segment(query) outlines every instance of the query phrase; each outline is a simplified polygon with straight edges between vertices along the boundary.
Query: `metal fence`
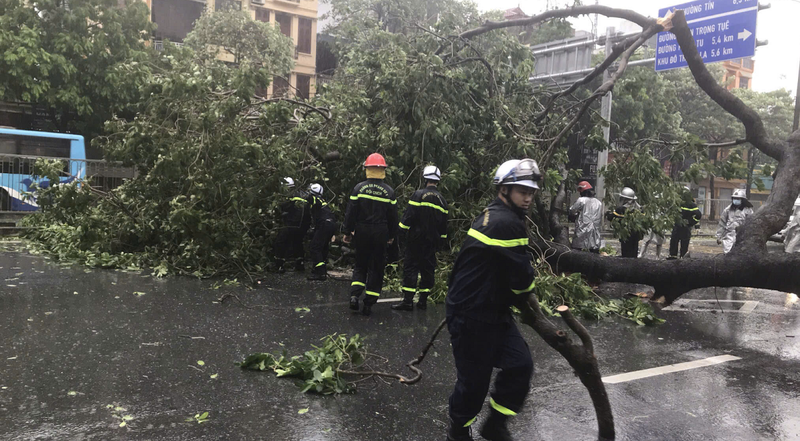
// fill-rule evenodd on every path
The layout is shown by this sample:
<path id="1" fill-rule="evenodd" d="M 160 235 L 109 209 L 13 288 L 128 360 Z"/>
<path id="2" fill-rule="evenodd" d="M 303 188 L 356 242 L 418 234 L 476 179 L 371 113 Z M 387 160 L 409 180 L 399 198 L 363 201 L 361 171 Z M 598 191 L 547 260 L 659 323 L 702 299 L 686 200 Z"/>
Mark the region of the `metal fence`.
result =
<path id="1" fill-rule="evenodd" d="M 36 161 L 42 159 L 60 161 L 63 165 L 61 172 L 61 177 L 78 177 L 93 188 L 105 192 L 109 191 L 121 185 L 125 180 L 135 176 L 135 169 L 128 167 L 124 167 L 119 164 L 102 160 L 75 160 L 67 158 L 26 156 L 18 155 L 0 155 L 0 212 L 9 212 L 30 211 L 30 208 L 22 208 L 17 204 L 13 203 L 13 200 L 26 200 L 25 192 L 31 192 L 37 187 L 33 185 L 37 181 L 41 187 L 50 183 L 40 183 L 41 179 L 36 177 L 43 171 L 37 170 Z"/>

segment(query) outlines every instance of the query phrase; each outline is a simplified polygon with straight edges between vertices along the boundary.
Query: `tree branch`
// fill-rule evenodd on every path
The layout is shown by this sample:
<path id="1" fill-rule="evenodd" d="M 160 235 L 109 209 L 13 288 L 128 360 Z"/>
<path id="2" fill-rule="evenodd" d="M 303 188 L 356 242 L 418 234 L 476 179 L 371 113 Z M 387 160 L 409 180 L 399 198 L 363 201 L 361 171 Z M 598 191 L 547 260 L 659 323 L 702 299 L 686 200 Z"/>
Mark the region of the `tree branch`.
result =
<path id="1" fill-rule="evenodd" d="M 542 121 L 552 109 L 558 98 L 574 93 L 578 88 L 592 81 L 598 76 L 603 74 L 619 57 L 626 49 L 638 39 L 638 36 L 632 36 L 620 43 L 614 45 L 609 56 L 605 58 L 603 62 L 597 65 L 594 70 L 580 80 L 572 84 L 568 89 L 554 94 L 549 98 L 548 103 L 544 110 L 534 117 L 534 123 L 538 123 Z"/>
<path id="2" fill-rule="evenodd" d="M 655 23 L 655 20 L 631 10 L 613 8 L 605 6 L 595 5 L 589 5 L 560 9 L 554 9 L 535 16 L 522 19 L 497 22 L 493 21 L 487 21 L 481 26 L 461 33 L 458 37 L 464 39 L 471 38 L 489 32 L 493 30 L 519 26 L 528 26 L 552 19 L 571 17 L 582 15 L 598 14 L 611 18 L 621 18 L 635 23 L 646 29 Z M 437 55 L 442 49 L 441 47 L 437 52 Z"/>
<path id="3" fill-rule="evenodd" d="M 602 381 L 597 360 L 594 355 L 590 336 L 584 327 L 573 318 L 567 308 L 566 315 L 573 319 L 564 318 L 569 327 L 579 335 L 584 344 L 575 344 L 565 332 L 557 327 L 544 316 L 535 294 L 530 294 L 526 300 L 518 305 L 521 312 L 520 318 L 521 322 L 531 327 L 544 339 L 547 344 L 557 351 L 566 359 L 589 393 L 595 409 L 597 419 L 599 436 L 601 440 L 615 440 L 615 431 L 612 411 L 606 390 Z"/>
<path id="4" fill-rule="evenodd" d="M 556 148 L 566 134 L 573 128 L 595 100 L 612 90 L 617 80 L 622 76 L 626 69 L 630 58 L 636 49 L 651 37 L 664 29 L 662 25 L 653 23 L 640 34 L 634 43 L 627 47 L 620 57 L 620 62 L 618 68 L 590 97 L 586 99 L 578 112 L 575 116 L 561 131 L 551 143 L 540 162 L 540 167 L 546 167 Z"/>
<path id="5" fill-rule="evenodd" d="M 684 11 L 678 9 L 672 18 L 673 27 L 671 31 L 676 37 L 689 67 L 697 83 L 706 94 L 726 111 L 741 121 L 745 127 L 747 140 L 757 148 L 776 160 L 780 160 L 784 152 L 784 148 L 781 144 L 770 141 L 760 117 L 757 113 L 725 88 L 718 84 L 716 80 L 706 68 L 697 48 L 691 31 L 686 21 Z"/>

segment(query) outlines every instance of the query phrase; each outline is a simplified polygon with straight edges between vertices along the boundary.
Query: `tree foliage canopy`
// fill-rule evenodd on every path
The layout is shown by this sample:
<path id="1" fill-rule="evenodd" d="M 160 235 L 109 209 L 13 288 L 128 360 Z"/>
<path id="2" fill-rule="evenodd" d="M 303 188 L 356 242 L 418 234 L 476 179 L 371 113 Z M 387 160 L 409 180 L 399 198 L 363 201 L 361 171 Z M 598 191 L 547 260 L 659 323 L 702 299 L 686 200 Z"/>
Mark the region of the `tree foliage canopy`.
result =
<path id="1" fill-rule="evenodd" d="M 78 132 L 89 137 L 102 131 L 103 123 L 115 114 L 122 113 L 132 116 L 130 105 L 141 101 L 140 89 L 147 81 L 151 54 L 147 44 L 153 25 L 149 20 L 149 10 L 142 1 L 128 1 L 120 8 L 118 0 L 0 0 L 0 73 L 0 100 L 29 102 L 42 106 L 50 111 L 59 130 Z"/>

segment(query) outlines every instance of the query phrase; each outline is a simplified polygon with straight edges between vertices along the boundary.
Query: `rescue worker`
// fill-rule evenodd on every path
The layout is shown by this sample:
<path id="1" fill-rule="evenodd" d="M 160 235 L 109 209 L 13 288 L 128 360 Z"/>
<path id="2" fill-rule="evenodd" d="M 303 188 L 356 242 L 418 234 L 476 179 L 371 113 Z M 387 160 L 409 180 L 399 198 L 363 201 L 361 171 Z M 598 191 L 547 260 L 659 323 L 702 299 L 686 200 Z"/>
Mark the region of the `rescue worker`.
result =
<path id="1" fill-rule="evenodd" d="M 753 206 L 747 199 L 745 189 L 737 189 L 733 192 L 731 204 L 725 209 L 720 217 L 719 223 L 719 227 L 716 234 L 717 243 L 723 245 L 723 250 L 725 254 L 731 251 L 736 241 L 736 228 L 744 223 L 747 217 L 754 213 Z"/>
<path id="2" fill-rule="evenodd" d="M 578 184 L 579 198 L 569 209 L 569 220 L 575 222 L 575 236 L 572 242 L 572 249 L 586 250 L 598 254 L 601 247 L 601 239 L 600 232 L 602 217 L 602 203 L 594 197 L 595 195 L 593 188 L 588 181 L 583 181 Z"/>
<path id="3" fill-rule="evenodd" d="M 310 253 L 313 267 L 308 280 L 314 280 L 323 281 L 327 279 L 327 258 L 329 251 L 330 245 L 335 236 L 337 228 L 336 220 L 334 215 L 327 203 L 323 198 L 323 187 L 317 183 L 309 185 L 309 198 L 308 203 L 314 228 L 314 232 L 310 244 Z"/>
<path id="4" fill-rule="evenodd" d="M 658 231 L 654 229 L 650 229 L 648 233 L 648 237 L 645 241 L 644 245 L 638 255 L 638 258 L 641 258 L 645 256 L 650 244 L 654 243 L 656 246 L 656 255 L 657 259 L 661 259 L 661 253 L 665 240 L 665 236 L 664 231 Z M 656 204 L 661 198 L 662 194 L 657 194 L 655 196 Z M 659 209 L 657 215 L 657 216 L 662 217 L 664 216 L 663 210 Z"/>
<path id="5" fill-rule="evenodd" d="M 282 184 L 289 194 L 286 201 L 279 206 L 283 227 L 279 230 L 273 246 L 273 253 L 275 257 L 273 265 L 273 270 L 279 273 L 285 273 L 284 265 L 287 259 L 293 259 L 295 271 L 304 272 L 304 251 L 303 240 L 310 225 L 311 219 L 307 204 L 307 195 L 301 190 L 295 190 L 295 181 L 289 177 L 285 177 Z"/>
<path id="6" fill-rule="evenodd" d="M 354 243 L 356 259 L 351 285 L 350 309 L 359 310 L 359 298 L 365 293 L 362 314 L 367 316 L 371 315 L 371 308 L 376 303 L 381 292 L 385 267 L 387 245 L 392 243 L 397 234 L 398 224 L 398 215 L 394 190 L 384 182 L 387 165 L 382 155 L 374 153 L 369 155 L 364 164 L 367 179 L 355 186 L 350 196 L 350 200 L 346 211 L 344 227 L 345 234 L 344 243 Z"/>
<path id="7" fill-rule="evenodd" d="M 783 232 L 785 252 L 790 253 L 800 252 L 800 198 L 797 198 L 794 204 L 794 210 L 789 222 Z"/>
<path id="8" fill-rule="evenodd" d="M 677 219 L 673 228 L 671 236 L 669 252 L 670 254 L 669 259 L 683 258 L 687 254 L 691 237 L 691 229 L 699 224 L 702 214 L 694 200 L 689 188 L 687 186 L 682 193 L 682 201 L 680 209 L 681 217 Z"/>
<path id="9" fill-rule="evenodd" d="M 499 369 L 490 398 L 490 414 L 479 432 L 483 438 L 492 441 L 512 440 L 506 425 L 507 418 L 519 412 L 529 391 L 534 366 L 529 348 L 516 326 L 510 307 L 526 300 L 528 295 L 534 288 L 535 273 L 527 250 L 528 238 L 525 223 L 525 216 L 530 207 L 541 177 L 537 164 L 531 159 L 506 161 L 497 169 L 493 181 L 497 189 L 497 198 L 474 220 L 455 263 L 449 282 L 449 290 L 446 300 L 446 317 L 457 373 L 457 380 L 449 401 L 449 418 L 448 441 L 473 441 L 470 429 L 481 409 L 490 386 L 493 368 Z"/>
<path id="10" fill-rule="evenodd" d="M 626 214 L 632 211 L 641 209 L 641 206 L 636 202 L 638 198 L 635 194 L 634 190 L 628 187 L 624 187 L 619 195 L 618 205 L 613 212 L 607 212 L 607 219 L 610 221 L 624 219 Z M 638 254 L 639 242 L 642 238 L 642 233 L 638 231 L 630 231 L 625 241 L 620 238 L 621 252 L 621 256 L 628 258 L 637 258 Z M 616 233 L 619 237 L 619 232 Z"/>
<path id="11" fill-rule="evenodd" d="M 424 168 L 423 175 L 426 184 L 425 188 L 417 190 L 413 195 L 399 225 L 401 229 L 406 231 L 405 253 L 403 265 L 403 301 L 398 304 L 391 306 L 393 310 L 413 311 L 413 297 L 419 292 L 417 308 L 423 310 L 427 308 L 427 298 L 435 283 L 436 252 L 447 236 L 448 205 L 444 198 L 438 190 L 437 186 L 441 178 L 441 171 L 435 166 L 431 165 Z"/>

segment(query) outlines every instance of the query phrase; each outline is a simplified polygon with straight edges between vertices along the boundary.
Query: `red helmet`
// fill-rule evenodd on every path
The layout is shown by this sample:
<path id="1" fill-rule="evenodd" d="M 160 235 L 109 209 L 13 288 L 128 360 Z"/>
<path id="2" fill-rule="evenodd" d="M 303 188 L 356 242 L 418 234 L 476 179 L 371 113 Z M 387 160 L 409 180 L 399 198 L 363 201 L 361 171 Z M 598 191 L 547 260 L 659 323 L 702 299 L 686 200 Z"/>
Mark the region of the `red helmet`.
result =
<path id="1" fill-rule="evenodd" d="M 581 181 L 578 185 L 578 190 L 581 192 L 593 189 L 592 185 L 589 182 L 585 181 Z"/>
<path id="2" fill-rule="evenodd" d="M 364 163 L 364 167 L 387 167 L 387 164 L 383 156 L 378 153 L 374 153 L 369 155 Z"/>

